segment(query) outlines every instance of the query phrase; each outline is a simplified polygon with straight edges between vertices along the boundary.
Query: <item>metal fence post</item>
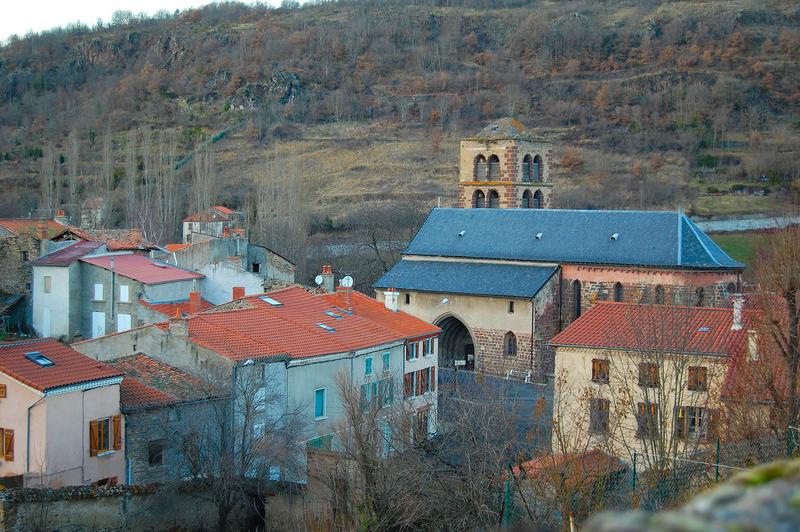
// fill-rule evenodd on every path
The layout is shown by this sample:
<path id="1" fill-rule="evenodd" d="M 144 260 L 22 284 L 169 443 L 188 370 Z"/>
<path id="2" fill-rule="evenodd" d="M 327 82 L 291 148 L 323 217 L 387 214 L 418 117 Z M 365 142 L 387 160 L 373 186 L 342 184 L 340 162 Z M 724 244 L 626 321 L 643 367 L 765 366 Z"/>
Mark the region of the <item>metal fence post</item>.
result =
<path id="1" fill-rule="evenodd" d="M 633 464 L 632 485 L 632 490 L 635 491 L 636 489 L 637 473 L 636 469 L 637 463 L 637 452 L 634 448 L 633 457 Z"/>
<path id="2" fill-rule="evenodd" d="M 720 440 L 718 437 L 716 440 L 716 446 L 715 469 L 715 481 L 719 482 L 719 477 L 720 455 Z"/>

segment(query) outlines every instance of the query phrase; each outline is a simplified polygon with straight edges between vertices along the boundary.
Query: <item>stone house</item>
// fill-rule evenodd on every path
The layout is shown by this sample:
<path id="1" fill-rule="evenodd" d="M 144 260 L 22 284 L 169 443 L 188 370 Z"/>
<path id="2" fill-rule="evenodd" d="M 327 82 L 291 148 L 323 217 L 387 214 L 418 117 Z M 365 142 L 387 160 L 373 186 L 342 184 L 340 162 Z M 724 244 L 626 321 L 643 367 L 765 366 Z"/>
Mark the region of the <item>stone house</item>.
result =
<path id="1" fill-rule="evenodd" d="M 241 232 L 241 214 L 233 210 L 220 205 L 211 207 L 204 212 L 192 214 L 184 218 L 182 233 L 184 243 L 195 243 L 196 236 L 202 239 L 203 236 L 218 237 L 226 236 L 226 232 Z"/>
<path id="2" fill-rule="evenodd" d="M 302 288 L 294 286 L 259 296 L 249 296 L 185 317 L 73 344 L 76 349 L 99 360 L 113 360 L 140 352 L 187 373 L 212 379 L 234 390 L 232 401 L 243 401 L 241 383 L 259 382 L 258 394 L 278 399 L 259 409 L 248 431 L 256 440 L 264 435 L 264 427 L 276 419 L 291 417 L 303 428 L 294 438 L 314 448 L 331 449 L 338 445 L 345 408 L 338 387 L 339 378 L 344 378 L 358 388 L 364 400 L 380 400 L 385 407 L 400 400 L 407 374 L 414 374 L 415 383 L 424 381 L 407 394 L 410 405 L 417 409 L 417 423 L 425 423 L 424 431 L 434 433 L 436 425 L 436 377 L 428 369 L 436 366 L 438 328 L 357 292 L 342 289 L 334 293 L 312 294 Z M 306 475 L 303 471 L 290 471 L 285 468 L 279 474 L 286 478 Z M 407 352 L 408 341 L 417 346 L 419 356 L 413 360 Z"/>
<path id="3" fill-rule="evenodd" d="M 124 479 L 125 467 L 124 450 L 125 442 L 125 427 L 120 410 L 120 387 L 122 373 L 110 366 L 92 359 L 51 339 L 37 339 L 0 345 L 0 473 L 0 483 L 6 486 L 49 487 L 96 484 L 116 484 Z"/>

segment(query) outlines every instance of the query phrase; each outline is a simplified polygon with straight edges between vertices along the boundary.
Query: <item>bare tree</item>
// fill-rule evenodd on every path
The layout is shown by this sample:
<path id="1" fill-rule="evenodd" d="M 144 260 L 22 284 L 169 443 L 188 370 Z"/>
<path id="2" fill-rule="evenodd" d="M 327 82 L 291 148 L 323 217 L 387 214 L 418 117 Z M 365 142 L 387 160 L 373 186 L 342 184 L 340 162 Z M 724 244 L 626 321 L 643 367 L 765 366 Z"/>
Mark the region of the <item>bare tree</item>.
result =
<path id="1" fill-rule="evenodd" d="M 127 222 L 129 227 L 135 226 L 138 218 L 138 210 L 139 206 L 138 195 L 138 170 L 137 147 L 137 134 L 136 130 L 130 130 L 128 133 L 125 162 L 125 193 Z"/>
<path id="2" fill-rule="evenodd" d="M 77 132 L 74 128 L 70 133 L 68 140 L 68 157 L 67 155 L 68 170 L 66 175 L 68 196 L 67 203 L 73 223 L 79 223 L 80 219 L 79 177 L 80 151 L 80 142 Z"/>
<path id="3" fill-rule="evenodd" d="M 106 228 L 111 226 L 111 217 L 112 209 L 111 196 L 114 189 L 114 177 L 113 140 L 111 131 L 108 127 L 104 133 L 103 140 L 102 163 L 101 173 L 102 177 L 102 185 L 104 193 L 101 218 L 103 224 Z"/>
<path id="4" fill-rule="evenodd" d="M 215 161 L 213 147 L 211 143 L 207 143 L 203 148 L 195 152 L 194 157 L 194 164 L 192 206 L 195 212 L 206 212 L 210 207 L 215 198 L 216 187 Z"/>
<path id="5" fill-rule="evenodd" d="M 45 147 L 41 162 L 40 181 L 40 188 L 41 198 L 40 207 L 44 216 L 51 217 L 55 209 L 58 198 L 57 194 L 56 163 L 55 149 L 51 141 Z"/>

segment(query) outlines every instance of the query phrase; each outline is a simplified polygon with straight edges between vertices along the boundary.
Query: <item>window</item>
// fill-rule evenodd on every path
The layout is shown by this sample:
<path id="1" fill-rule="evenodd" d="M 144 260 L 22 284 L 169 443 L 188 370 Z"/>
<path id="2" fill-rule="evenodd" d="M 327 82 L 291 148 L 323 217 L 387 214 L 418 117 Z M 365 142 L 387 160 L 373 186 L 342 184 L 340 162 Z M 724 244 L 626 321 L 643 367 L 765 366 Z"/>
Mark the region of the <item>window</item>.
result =
<path id="1" fill-rule="evenodd" d="M 117 315 L 117 332 L 123 332 L 131 329 L 131 316 L 132 315 L 128 314 L 121 313 Z"/>
<path id="2" fill-rule="evenodd" d="M 494 190 L 490 190 L 488 197 L 488 208 L 500 208 L 500 200 L 498 192 Z"/>
<path id="3" fill-rule="evenodd" d="M 424 376 L 424 380 L 423 393 L 427 393 L 435 391 L 436 386 L 436 382 L 435 367 L 429 367 L 422 370 Z"/>
<path id="4" fill-rule="evenodd" d="M 543 196 L 542 191 L 538 190 L 534 193 L 533 198 L 533 202 L 532 207 L 536 209 L 539 209 L 543 207 Z"/>
<path id="5" fill-rule="evenodd" d="M 504 338 L 504 355 L 509 356 L 516 356 L 517 352 L 517 343 L 516 336 L 511 332 L 507 332 Z"/>
<path id="6" fill-rule="evenodd" d="M 416 436 L 415 441 L 419 442 L 423 441 L 428 438 L 429 416 L 429 409 L 425 409 L 419 411 L 416 416 Z"/>
<path id="7" fill-rule="evenodd" d="M 404 303 L 405 305 L 409 305 L 410 303 L 410 294 L 408 293 L 407 292 L 404 296 Z"/>
<path id="8" fill-rule="evenodd" d="M 93 300 L 96 301 L 103 301 L 103 284 L 99 283 L 95 283 L 94 286 Z"/>
<path id="9" fill-rule="evenodd" d="M 362 410 L 366 410 L 376 404 L 379 408 L 390 405 L 393 400 L 393 384 L 391 378 L 387 378 L 362 384 L 360 390 L 360 404 Z"/>
<path id="10" fill-rule="evenodd" d="M 373 370 L 373 359 L 371 356 L 365 358 L 365 376 L 369 376 L 372 374 Z"/>
<path id="11" fill-rule="evenodd" d="M 164 464 L 165 444 L 165 440 L 152 440 L 148 442 L 148 464 L 152 467 L 160 466 Z"/>
<path id="12" fill-rule="evenodd" d="M 404 374 L 404 397 L 407 398 L 415 397 L 417 394 L 417 374 L 418 373 L 414 372 Z"/>
<path id="13" fill-rule="evenodd" d="M 433 338 L 429 338 L 424 341 L 424 350 L 423 352 L 425 357 L 432 356 L 434 352 L 434 340 Z"/>
<path id="14" fill-rule="evenodd" d="M 508 308 L 508 313 L 513 314 L 514 312 L 514 301 L 509 301 Z"/>
<path id="15" fill-rule="evenodd" d="M 592 359 L 592 382 L 605 384 L 609 384 L 609 360 L 605 359 Z"/>
<path id="16" fill-rule="evenodd" d="M 653 363 L 640 363 L 638 370 L 638 384 L 644 387 L 659 388 L 659 369 L 657 364 Z"/>
<path id="17" fill-rule="evenodd" d="M 251 271 L 254 273 L 259 273 L 260 271 L 260 263 L 256 262 L 253 262 L 251 265 Z"/>
<path id="18" fill-rule="evenodd" d="M 655 304 L 664 304 L 665 298 L 665 294 L 664 287 L 661 285 L 657 285 L 655 289 L 655 296 L 654 300 Z"/>
<path id="19" fill-rule="evenodd" d="M 6 398 L 7 396 L 7 388 L 5 384 L 0 384 L 0 399 Z"/>
<path id="20" fill-rule="evenodd" d="M 572 282 L 573 300 L 573 320 L 579 318 L 581 314 L 581 306 L 582 288 L 580 280 L 575 280 Z"/>
<path id="21" fill-rule="evenodd" d="M 50 276 L 44 276 L 43 281 L 43 293 L 46 294 L 51 294 L 52 288 L 52 277 Z"/>
<path id="22" fill-rule="evenodd" d="M 474 174 L 473 176 L 474 180 L 479 181 L 484 179 L 486 175 L 486 161 L 485 157 L 480 153 L 474 160 Z"/>
<path id="23" fill-rule="evenodd" d="M 55 365 L 55 363 L 40 352 L 29 352 L 25 354 L 25 358 L 38 365 L 44 367 L 49 367 Z"/>
<path id="24" fill-rule="evenodd" d="M 641 439 L 656 436 L 658 429 L 658 403 L 646 402 L 639 402 L 637 405 L 637 413 L 636 417 L 637 423 L 637 430 L 636 437 Z"/>
<path id="25" fill-rule="evenodd" d="M 486 207 L 486 201 L 484 192 L 478 189 L 473 195 L 473 208 L 482 208 Z"/>
<path id="26" fill-rule="evenodd" d="M 523 159 L 522 170 L 522 182 L 530 182 L 532 177 L 533 171 L 533 161 L 530 154 L 526 154 Z"/>
<path id="27" fill-rule="evenodd" d="M 614 301 L 617 302 L 622 302 L 624 298 L 624 291 L 623 286 L 620 282 L 616 282 L 614 285 L 613 289 L 614 293 Z"/>
<path id="28" fill-rule="evenodd" d="M 27 262 L 29 260 L 29 256 L 28 251 L 23 251 L 21 252 L 22 260 L 23 262 Z"/>
<path id="29" fill-rule="evenodd" d="M 694 305 L 697 306 L 703 306 L 704 304 L 704 290 L 701 286 L 695 290 L 695 298 Z"/>
<path id="30" fill-rule="evenodd" d="M 707 367 L 688 367 L 688 390 L 693 391 L 707 391 Z"/>
<path id="31" fill-rule="evenodd" d="M 499 159 L 497 155 L 492 154 L 488 159 L 487 166 L 487 179 L 490 181 L 495 181 L 499 180 L 500 176 L 500 163 Z"/>
<path id="32" fill-rule="evenodd" d="M 326 416 L 326 388 L 315 389 L 314 400 L 314 416 L 315 420 L 324 419 Z"/>
<path id="33" fill-rule="evenodd" d="M 520 207 L 526 209 L 531 208 L 532 198 L 531 192 L 528 190 L 523 191 L 522 199 Z"/>
<path id="34" fill-rule="evenodd" d="M 130 294 L 128 285 L 119 285 L 119 302 L 124 303 L 130 303 Z"/>
<path id="35" fill-rule="evenodd" d="M 10 462 L 14 460 L 14 430 L 0 428 L 0 458 L 7 462 Z"/>
<path id="36" fill-rule="evenodd" d="M 382 398 L 383 402 L 383 406 L 387 406 L 392 404 L 393 400 L 393 382 L 391 378 L 386 378 L 378 381 L 378 397 Z"/>
<path id="37" fill-rule="evenodd" d="M 726 288 L 726 292 L 730 295 L 735 294 L 736 292 L 736 284 L 732 282 L 730 284 L 729 282 Z"/>
<path id="38" fill-rule="evenodd" d="M 708 438 L 710 432 L 711 417 L 711 413 L 708 409 L 701 407 L 682 406 L 676 408 L 675 431 L 677 437 L 689 439 L 703 439 Z"/>
<path id="39" fill-rule="evenodd" d="M 322 450 L 332 450 L 333 433 L 327 435 L 321 436 L 307 441 L 307 447 L 310 448 Z"/>
<path id="40" fill-rule="evenodd" d="M 391 356 L 390 352 L 386 352 L 384 353 L 383 354 L 383 371 L 387 373 L 390 369 L 390 356 Z"/>
<path id="41" fill-rule="evenodd" d="M 418 342 L 408 342 L 406 350 L 406 360 L 410 361 L 411 360 L 417 360 Z"/>
<path id="42" fill-rule="evenodd" d="M 533 160 L 533 180 L 537 182 L 542 180 L 543 170 L 542 158 L 538 155 L 536 155 Z"/>
<path id="43" fill-rule="evenodd" d="M 590 401 L 590 421 L 589 432 L 592 434 L 604 434 L 608 432 L 609 413 L 610 401 L 606 399 L 592 398 Z"/>
<path id="44" fill-rule="evenodd" d="M 113 451 L 120 450 L 122 441 L 121 415 L 116 415 L 112 417 L 108 417 L 90 421 L 89 426 L 89 433 L 90 447 L 89 452 L 90 456 L 96 456 Z"/>

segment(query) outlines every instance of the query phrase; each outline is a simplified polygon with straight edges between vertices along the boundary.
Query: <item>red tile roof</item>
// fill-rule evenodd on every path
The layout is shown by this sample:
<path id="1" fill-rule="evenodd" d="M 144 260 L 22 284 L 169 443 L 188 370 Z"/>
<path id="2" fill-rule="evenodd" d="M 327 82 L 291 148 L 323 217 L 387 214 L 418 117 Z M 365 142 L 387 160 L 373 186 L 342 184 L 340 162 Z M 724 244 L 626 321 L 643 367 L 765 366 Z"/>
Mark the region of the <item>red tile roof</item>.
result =
<path id="1" fill-rule="evenodd" d="M 235 211 L 226 207 L 221 205 L 211 207 L 223 214 L 232 215 L 230 214 L 235 214 Z"/>
<path id="2" fill-rule="evenodd" d="M 4 344 L 0 344 L 0 371 L 36 390 L 44 391 L 60 387 L 120 376 L 122 373 L 106 363 L 96 361 L 81 353 L 50 338 L 45 338 Z M 26 353 L 38 352 L 55 363 L 51 366 L 41 366 L 26 358 Z"/>
<path id="3" fill-rule="evenodd" d="M 231 215 L 235 214 L 235 211 L 223 206 L 214 206 L 202 213 L 195 213 L 188 216 L 182 221 L 186 222 L 219 221 L 231 221 Z"/>
<path id="4" fill-rule="evenodd" d="M 536 478 L 575 488 L 587 487 L 587 484 L 616 473 L 622 472 L 627 468 L 621 460 L 598 449 L 592 449 L 579 453 L 551 454 L 542 456 L 514 467 L 513 471 L 516 476 L 523 472 L 523 478 Z"/>
<path id="5" fill-rule="evenodd" d="M 83 229 L 73 226 L 68 226 L 68 233 L 76 237 L 86 241 L 103 242 L 107 244 L 109 251 L 140 250 L 150 250 L 159 248 L 155 244 L 145 241 L 142 231 L 138 229 L 95 229 L 93 230 Z"/>
<path id="6" fill-rule="evenodd" d="M 728 355 L 735 349 L 740 349 L 746 340 L 746 325 L 740 330 L 732 330 L 733 312 L 731 308 L 714 308 L 667 305 L 654 305 L 608 302 L 600 302 L 551 340 L 551 345 L 608 349 L 651 350 L 697 354 Z"/>
<path id="7" fill-rule="evenodd" d="M 0 225 L 13 234 L 17 236 L 23 235 L 28 236 L 37 236 L 41 226 L 47 229 L 47 239 L 52 238 L 66 231 L 66 226 L 54 220 L 22 219 L 0 219 Z"/>
<path id="8" fill-rule="evenodd" d="M 199 400 L 219 396 L 219 392 L 211 388 L 209 384 L 179 369 L 141 353 L 108 362 L 113 366 L 125 374 L 121 389 L 121 407 L 129 409 L 133 409 L 151 406 L 171 404 L 182 402 Z"/>
<path id="9" fill-rule="evenodd" d="M 169 252 L 173 252 L 181 250 L 189 247 L 193 244 L 189 243 L 183 244 L 179 244 L 175 243 L 177 244 L 167 244 L 165 245 L 165 249 Z"/>
<path id="10" fill-rule="evenodd" d="M 184 300 L 161 303 L 148 302 L 140 298 L 140 303 L 145 306 L 168 317 L 174 317 L 178 311 L 182 315 L 190 313 L 189 304 L 189 300 Z M 213 304 L 205 300 L 201 299 L 201 311 L 215 306 Z"/>
<path id="11" fill-rule="evenodd" d="M 73 263 L 92 252 L 104 244 L 101 242 L 84 242 L 75 243 L 44 256 L 34 261 L 33 264 L 37 266 L 67 266 Z"/>
<path id="12" fill-rule="evenodd" d="M 111 259 L 114 259 L 114 271 L 118 274 L 151 285 L 186 280 L 205 278 L 204 275 L 183 269 L 161 262 L 153 260 L 141 255 L 131 254 L 119 254 L 115 255 L 105 255 L 94 257 L 84 257 L 81 261 L 109 270 L 111 269 Z"/>
<path id="13" fill-rule="evenodd" d="M 209 348 L 233 360 L 239 360 L 274 355 L 287 355 L 293 358 L 302 358 L 327 354 L 341 353 L 406 339 L 437 335 L 439 328 L 403 312 L 393 312 L 386 309 L 383 304 L 354 290 L 351 294 L 352 313 L 345 312 L 347 296 L 343 293 L 314 295 L 299 287 L 294 286 L 266 294 L 282 305 L 274 306 L 257 296 L 250 296 L 236 301 L 238 305 L 249 307 L 236 310 L 211 309 L 188 318 L 190 340 Z M 336 332 L 330 332 L 316 324 L 324 324 Z M 337 317 L 326 315 L 325 311 L 335 313 Z"/>

